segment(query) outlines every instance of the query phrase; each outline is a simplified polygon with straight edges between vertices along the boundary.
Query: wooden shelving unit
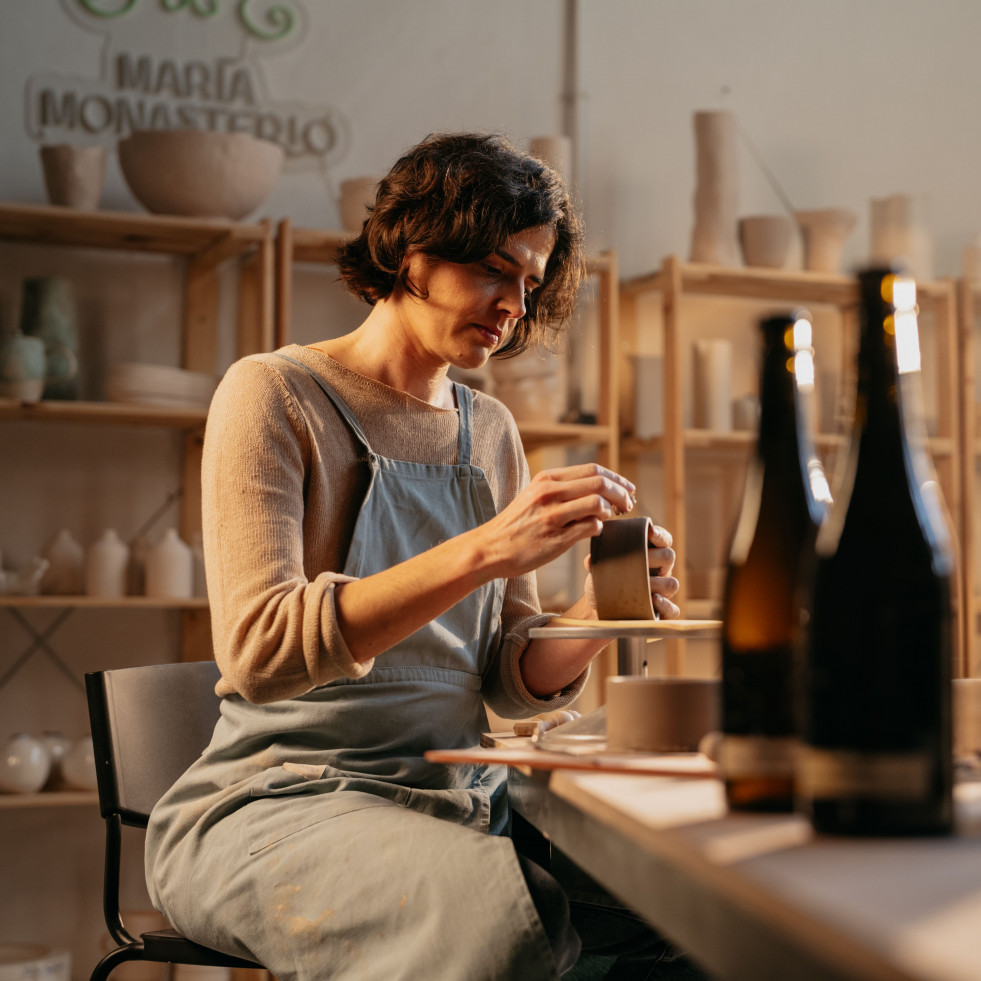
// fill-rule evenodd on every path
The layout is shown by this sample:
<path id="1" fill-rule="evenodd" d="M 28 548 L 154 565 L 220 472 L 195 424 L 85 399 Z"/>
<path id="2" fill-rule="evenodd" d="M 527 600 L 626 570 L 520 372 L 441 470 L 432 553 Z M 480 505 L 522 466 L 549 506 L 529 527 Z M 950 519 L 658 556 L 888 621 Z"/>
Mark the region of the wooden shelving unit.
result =
<path id="1" fill-rule="evenodd" d="M 741 432 L 713 432 L 685 427 L 683 412 L 682 346 L 686 338 L 685 300 L 695 297 L 712 297 L 786 306 L 831 307 L 840 311 L 845 333 L 851 332 L 858 301 L 857 280 L 845 275 L 719 267 L 684 262 L 672 255 L 657 271 L 622 282 L 620 291 L 621 313 L 625 350 L 636 348 L 637 339 L 646 328 L 638 312 L 640 297 L 658 293 L 663 335 L 664 381 L 664 436 L 642 441 L 625 434 L 622 445 L 624 457 L 634 459 L 645 453 L 658 453 L 664 467 L 664 524 L 675 533 L 676 568 L 683 573 L 686 567 L 687 537 L 687 470 L 692 454 L 720 454 L 738 461 L 753 444 L 753 434 Z M 935 334 L 938 385 L 937 432 L 930 444 L 950 511 L 957 522 L 965 510 L 960 476 L 963 453 L 960 444 L 962 406 L 958 405 L 957 306 L 953 281 L 917 283 L 919 309 L 931 312 Z M 703 615 L 714 606 L 703 597 L 689 597 L 683 576 L 679 601 L 690 615 Z M 672 642 L 668 651 L 668 673 L 684 673 L 684 642 Z M 834 432 L 818 434 L 818 447 L 828 453 L 844 447 L 846 438 Z"/>

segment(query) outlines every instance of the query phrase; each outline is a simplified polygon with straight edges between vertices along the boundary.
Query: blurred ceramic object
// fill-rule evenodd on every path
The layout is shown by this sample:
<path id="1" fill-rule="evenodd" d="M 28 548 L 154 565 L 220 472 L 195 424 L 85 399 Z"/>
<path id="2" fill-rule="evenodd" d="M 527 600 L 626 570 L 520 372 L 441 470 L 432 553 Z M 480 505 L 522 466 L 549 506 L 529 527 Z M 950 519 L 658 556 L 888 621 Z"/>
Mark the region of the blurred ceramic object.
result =
<path id="1" fill-rule="evenodd" d="M 567 411 L 567 393 L 562 378 L 556 374 L 543 376 L 518 378 L 495 384 L 494 394 L 509 409 L 516 422 L 543 423 L 559 422 Z"/>
<path id="2" fill-rule="evenodd" d="M 649 677 L 634 675 L 609 676 L 606 681 L 607 709 L 607 747 L 608 751 L 677 752 L 697 752 L 702 739 L 708 734 L 720 728 L 720 682 L 715 679 L 676 677 Z"/>
<path id="3" fill-rule="evenodd" d="M 529 145 L 529 151 L 530 155 L 542 161 L 559 174 L 566 183 L 571 182 L 572 170 L 572 142 L 570 137 L 563 135 L 543 136 L 531 138 Z"/>
<path id="4" fill-rule="evenodd" d="M 158 544 L 148 550 L 146 557 L 145 574 L 145 591 L 148 596 L 179 599 L 190 598 L 193 594 L 194 583 L 193 574 L 193 554 L 191 548 L 179 538 L 176 529 L 169 528 Z"/>
<path id="5" fill-rule="evenodd" d="M 758 396 L 750 394 L 734 400 L 732 404 L 733 428 L 739 431 L 755 432 L 759 426 L 760 408 L 760 402 Z"/>
<path id="6" fill-rule="evenodd" d="M 78 339 L 74 291 L 71 283 L 62 277 L 42 276 L 25 278 L 22 286 L 21 329 L 24 334 L 39 338 L 45 346 L 45 383 L 43 395 L 45 399 L 77 399 L 77 357 Z"/>
<path id="7" fill-rule="evenodd" d="M 210 965 L 181 964 L 174 965 L 173 981 L 230 981 L 232 974 L 231 969 Z"/>
<path id="8" fill-rule="evenodd" d="M 127 575 L 129 558 L 129 547 L 120 539 L 115 529 L 107 529 L 103 534 L 86 552 L 85 581 L 85 593 L 90 596 L 105 598 L 119 598 L 126 594 Z"/>
<path id="9" fill-rule="evenodd" d="M 870 260 L 874 263 L 891 263 L 897 260 L 902 260 L 909 273 L 919 280 L 926 281 L 933 279 L 933 256 L 932 239 L 926 219 L 927 201 L 923 195 L 894 194 L 880 199 L 873 198 L 870 202 Z"/>
<path id="10" fill-rule="evenodd" d="M 44 391 L 46 364 L 44 343 L 40 339 L 19 332 L 0 335 L 0 397 L 14 399 L 21 402 L 33 403 L 40 400 Z"/>
<path id="11" fill-rule="evenodd" d="M 50 760 L 50 769 L 46 783 L 50 785 L 55 784 L 64 779 L 62 765 L 64 758 L 74 745 L 73 740 L 60 731 L 54 730 L 47 730 L 41 733 L 40 739 L 47 749 Z"/>
<path id="12" fill-rule="evenodd" d="M 71 953 L 64 950 L 57 951 L 39 944 L 13 943 L 0 943 L 0 981 L 71 981 Z"/>
<path id="13" fill-rule="evenodd" d="M 48 562 L 49 566 L 40 583 L 40 591 L 45 594 L 58 595 L 81 595 L 84 590 L 84 550 L 68 529 L 61 529 L 46 547 L 43 556 Z"/>
<path id="14" fill-rule="evenodd" d="M 635 408 L 634 435 L 641 439 L 648 439 L 662 434 L 664 427 L 664 360 L 660 355 L 633 355 Z"/>
<path id="15" fill-rule="evenodd" d="M 803 264 L 805 270 L 818 272 L 835 273 L 840 271 L 842 254 L 845 242 L 856 224 L 857 218 L 854 212 L 839 208 L 796 211 L 795 217 L 802 234 L 804 255 Z"/>
<path id="16" fill-rule="evenodd" d="M 728 431 L 732 428 L 731 387 L 731 342 L 727 339 L 701 339 L 694 343 L 694 364 L 693 417 L 694 427 L 720 432 Z"/>
<path id="17" fill-rule="evenodd" d="M 735 118 L 731 113 L 723 111 L 705 111 L 693 113 L 696 150 L 696 186 L 694 198 L 695 221 L 692 235 L 690 255 L 691 261 L 732 266 L 738 265 L 737 216 L 738 212 L 736 134 Z"/>
<path id="18" fill-rule="evenodd" d="M 48 778 L 51 767 L 51 759 L 48 749 L 42 740 L 26 733 L 19 733 L 10 736 L 5 743 L 0 760 L 0 791 L 11 793 L 33 793 L 41 790 Z"/>
<path id="19" fill-rule="evenodd" d="M 368 216 L 368 209 L 374 205 L 377 192 L 378 178 L 373 176 L 363 176 L 341 180 L 340 187 L 339 210 L 344 230 L 359 235 Z"/>
<path id="20" fill-rule="evenodd" d="M 793 221 L 786 215 L 755 215 L 741 218 L 738 224 L 739 241 L 744 262 L 747 266 L 766 268 L 783 268 L 788 260 L 794 229 Z"/>
<path id="21" fill-rule="evenodd" d="M 154 213 L 239 220 L 254 212 L 267 198 L 279 177 L 284 161 L 284 152 L 278 144 L 243 133 L 216 132 L 207 130 L 139 130 L 118 143 L 119 163 L 127 185 L 142 205 Z"/>
<path id="22" fill-rule="evenodd" d="M 20 570 L 16 574 L 12 589 L 8 590 L 22 596 L 34 596 L 40 592 L 40 585 L 50 565 L 49 561 L 45 558 L 35 556 Z"/>
<path id="23" fill-rule="evenodd" d="M 66 753 L 61 762 L 62 775 L 66 784 L 74 789 L 83 790 L 97 790 L 97 784 L 93 744 L 91 734 L 75 741 L 71 748 Z"/>
<path id="24" fill-rule="evenodd" d="M 48 201 L 53 205 L 65 206 L 83 210 L 97 210 L 106 177 L 107 150 L 101 146 L 81 146 L 69 144 L 43 145 L 40 152 Z"/>

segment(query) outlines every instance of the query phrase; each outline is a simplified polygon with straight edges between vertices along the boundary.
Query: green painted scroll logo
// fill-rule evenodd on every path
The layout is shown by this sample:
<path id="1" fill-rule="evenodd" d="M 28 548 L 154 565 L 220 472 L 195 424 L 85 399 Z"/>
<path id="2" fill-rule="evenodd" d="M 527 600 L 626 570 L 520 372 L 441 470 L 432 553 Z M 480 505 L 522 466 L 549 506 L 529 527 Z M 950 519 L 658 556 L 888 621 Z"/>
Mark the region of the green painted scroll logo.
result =
<path id="1" fill-rule="evenodd" d="M 247 32 L 262 40 L 273 41 L 287 37 L 295 28 L 297 21 L 295 10 L 285 2 L 276 4 L 264 12 L 263 17 L 254 14 L 255 0 L 237 0 L 236 11 L 239 21 Z M 141 0 L 77 0 L 78 5 L 89 14 L 106 19 L 121 17 L 133 11 Z M 218 13 L 220 0 L 158 0 L 160 8 L 167 13 L 189 12 L 201 18 L 209 18 Z"/>

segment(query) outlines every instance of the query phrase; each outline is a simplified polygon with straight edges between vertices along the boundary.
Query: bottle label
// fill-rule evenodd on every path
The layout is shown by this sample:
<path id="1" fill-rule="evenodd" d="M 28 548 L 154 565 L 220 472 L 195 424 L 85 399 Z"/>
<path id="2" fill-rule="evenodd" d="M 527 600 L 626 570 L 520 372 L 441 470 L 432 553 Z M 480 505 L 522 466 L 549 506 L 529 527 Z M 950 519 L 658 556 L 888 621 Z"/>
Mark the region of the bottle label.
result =
<path id="1" fill-rule="evenodd" d="M 793 776 L 798 749 L 798 741 L 790 737 L 738 736 L 726 734 L 722 742 L 719 761 L 722 772 L 727 779 L 784 777 Z"/>
<path id="2" fill-rule="evenodd" d="M 894 753 L 865 753 L 853 751 L 800 747 L 798 759 L 798 787 L 801 794 L 808 799 L 836 798 L 910 800 L 922 799 L 930 794 L 932 766 L 929 754 L 924 752 Z"/>

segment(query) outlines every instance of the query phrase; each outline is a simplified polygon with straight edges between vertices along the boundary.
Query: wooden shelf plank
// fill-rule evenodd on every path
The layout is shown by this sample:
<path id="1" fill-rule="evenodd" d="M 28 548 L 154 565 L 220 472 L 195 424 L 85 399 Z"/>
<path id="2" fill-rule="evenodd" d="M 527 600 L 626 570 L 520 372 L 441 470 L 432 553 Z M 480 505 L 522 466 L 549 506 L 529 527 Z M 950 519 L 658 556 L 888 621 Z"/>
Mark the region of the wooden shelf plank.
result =
<path id="1" fill-rule="evenodd" d="M 61 595 L 37 595 L 33 596 L 13 595 L 0 595 L 0 607 L 19 608 L 66 608 L 89 609 L 161 609 L 165 610 L 208 609 L 208 599 L 196 597 L 183 599 L 143 596 L 127 596 L 119 598 Z"/>
<path id="2" fill-rule="evenodd" d="M 243 224 L 222 219 L 208 219 L 106 211 L 87 212 L 65 207 L 2 203 L 0 207 L 0 239 L 44 244 L 140 251 L 189 256 L 199 255 L 212 250 L 223 257 L 250 252 L 269 236 L 268 229 L 260 224 Z"/>
<path id="3" fill-rule="evenodd" d="M 842 307 L 858 303 L 857 279 L 848 275 L 738 267 L 733 268 L 699 263 L 680 263 L 681 286 L 684 293 L 763 301 L 778 300 L 784 302 L 826 304 Z M 657 272 L 623 281 L 621 289 L 626 294 L 659 291 L 665 288 L 664 274 Z M 948 281 L 917 283 L 918 299 L 928 302 L 950 300 L 952 287 Z"/>
<path id="4" fill-rule="evenodd" d="M 35 403 L 27 403 L 9 399 L 0 399 L 0 421 L 40 421 L 93 423 L 156 426 L 181 429 L 193 429 L 204 425 L 208 409 L 122 403 L 48 400 Z"/>
<path id="5" fill-rule="evenodd" d="M 519 423 L 518 426 L 524 448 L 528 452 L 548 446 L 591 445 L 606 445 L 611 441 L 612 435 L 609 427 L 591 424 L 551 423 Z"/>
<path id="6" fill-rule="evenodd" d="M 293 260 L 299 262 L 330 264 L 335 263 L 338 247 L 352 238 L 351 233 L 299 227 L 292 227 L 291 231 Z"/>
<path id="7" fill-rule="evenodd" d="M 71 790 L 62 791 L 43 791 L 36 793 L 10 793 L 0 792 L 0 809 L 12 809 L 86 806 L 94 808 L 98 813 L 99 801 L 96 791 Z"/>

